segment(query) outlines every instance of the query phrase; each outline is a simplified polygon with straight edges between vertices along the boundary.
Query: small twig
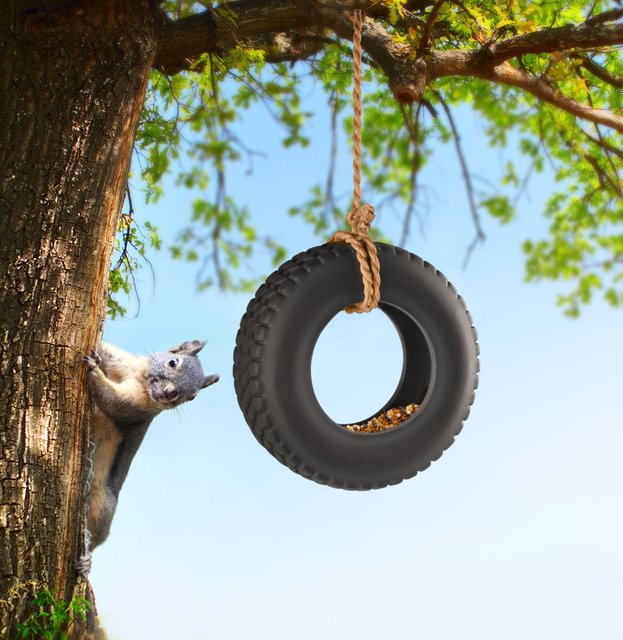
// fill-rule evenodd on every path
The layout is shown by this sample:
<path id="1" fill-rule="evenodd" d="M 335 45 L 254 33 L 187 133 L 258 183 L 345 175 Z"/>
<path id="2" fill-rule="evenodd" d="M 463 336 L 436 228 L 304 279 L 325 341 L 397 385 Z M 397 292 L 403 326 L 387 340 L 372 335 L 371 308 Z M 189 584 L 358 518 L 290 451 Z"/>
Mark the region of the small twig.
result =
<path id="1" fill-rule="evenodd" d="M 431 47 L 429 41 L 431 38 L 432 32 L 435 22 L 442 7 L 446 0 L 437 0 L 430 13 L 423 28 L 417 52 L 418 57 Z"/>
<path id="2" fill-rule="evenodd" d="M 485 241 L 485 235 L 482 229 L 474 192 L 472 180 L 469 171 L 465 155 L 463 151 L 459 132 L 448 104 L 444 99 L 440 92 L 436 91 L 434 93 L 441 105 L 447 117 L 452 132 L 455 145 L 455 149 L 458 157 L 466 190 L 471 215 L 475 229 L 475 237 L 467 249 L 462 267 L 466 267 L 473 252 L 479 242 Z"/>
<path id="3" fill-rule="evenodd" d="M 134 210 L 129 183 L 126 189 L 126 196 L 128 201 L 129 211 L 130 212 L 121 214 L 121 222 L 125 228 L 123 232 L 123 247 L 119 258 L 113 270 L 117 270 L 125 262 L 128 269 L 131 273 L 131 270 L 128 259 L 128 247 L 132 245 L 131 240 L 131 232 L 134 214 Z"/>
<path id="4" fill-rule="evenodd" d="M 477 17 L 469 10 L 461 0 L 449 0 L 458 7 L 477 25 L 482 28 L 481 24 Z M 470 25 L 470 29 L 473 36 L 475 40 L 481 44 L 485 44 L 485 42 L 480 34 L 477 33 Z"/>
<path id="5" fill-rule="evenodd" d="M 581 153 L 582 157 L 591 165 L 601 185 L 605 188 L 609 185 L 619 198 L 623 199 L 623 189 L 617 175 L 614 179 L 604 168 L 600 166 L 598 159 L 587 153 Z"/>
<path id="6" fill-rule="evenodd" d="M 220 225 L 216 224 L 212 234 L 213 251 L 212 258 L 215 270 L 217 276 L 219 289 L 223 290 L 225 287 L 225 283 L 222 268 L 220 261 L 220 250 L 219 243 L 221 231 L 222 230 Z"/>
<path id="7" fill-rule="evenodd" d="M 406 113 L 407 107 L 404 105 L 400 105 L 401 113 L 411 141 L 413 145 L 414 149 L 411 166 L 409 190 L 409 201 L 404 215 L 401 239 L 401 245 L 405 245 L 410 233 L 410 225 L 412 217 L 415 212 L 415 206 L 417 197 L 418 185 L 417 180 L 419 172 L 421 158 L 420 141 L 419 118 L 423 104 L 419 102 L 413 117 Z M 422 232 L 422 221 L 418 215 L 418 220 L 420 224 L 420 229 Z"/>
<path id="8" fill-rule="evenodd" d="M 618 89 L 623 89 L 623 78 L 613 74 L 588 57 L 582 57 L 582 66 L 590 73 L 604 82 Z"/>
<path id="9" fill-rule="evenodd" d="M 410 225 L 412 217 L 416 211 L 415 207 L 416 203 L 418 188 L 417 179 L 419 171 L 420 155 L 419 145 L 414 151 L 411 167 L 409 191 L 409 200 L 407 208 L 404 215 L 400 245 L 405 245 L 410 234 Z M 418 220 L 420 224 L 420 231 L 423 231 L 422 222 L 418 214 Z"/>
<path id="10" fill-rule="evenodd" d="M 533 160 L 530 164 L 521 181 L 516 191 L 512 201 L 514 207 L 516 207 L 526 192 L 532 175 L 534 170 L 536 166 L 536 160 Z"/>
<path id="11" fill-rule="evenodd" d="M 129 259 L 128 255 L 125 255 L 125 260 L 127 272 L 129 273 L 132 283 L 132 289 L 135 293 L 137 304 L 137 310 L 135 315 L 135 319 L 139 315 L 141 308 L 141 301 L 138 289 L 136 286 L 136 280 L 133 268 Z M 152 269 L 152 276 L 153 274 L 153 267 Z M 134 245 L 132 245 L 135 249 Z"/>
<path id="12" fill-rule="evenodd" d="M 609 143 L 601 136 L 598 138 L 594 137 L 590 134 L 584 130 L 584 135 L 588 140 L 597 145 L 609 153 L 616 155 L 618 158 L 623 160 L 623 149 L 618 148 L 614 146 Z"/>
<path id="13" fill-rule="evenodd" d="M 602 13 L 587 19 L 584 24 L 589 25 L 601 24 L 618 20 L 619 18 L 623 17 L 623 8 L 609 10 Z"/>
<path id="14" fill-rule="evenodd" d="M 562 141 L 570 151 L 587 162 L 593 169 L 601 187 L 605 189 L 609 187 L 619 198 L 623 199 L 623 188 L 618 177 L 618 173 L 615 167 L 615 177 L 611 176 L 599 163 L 598 158 L 583 150 L 578 144 L 576 138 L 570 137 L 567 131 L 559 129 L 559 134 Z"/>
<path id="15" fill-rule="evenodd" d="M 337 131 L 338 109 L 338 98 L 337 91 L 333 90 L 329 102 L 331 115 L 330 116 L 330 131 L 331 138 L 330 153 L 325 192 L 324 207 L 324 217 L 327 223 L 335 208 L 334 185 L 335 170 L 336 168 L 337 148 L 338 138 Z"/>
<path id="16" fill-rule="evenodd" d="M 593 123 L 593 125 L 599 141 L 599 146 L 604 150 L 604 154 L 615 178 L 618 188 L 618 193 L 621 193 L 621 184 L 618 173 L 618 170 L 611 155 L 606 147 L 605 139 L 598 124 Z M 591 108 L 594 108 L 593 97 L 587 85 L 587 101 Z M 577 68 L 577 74 L 583 81 L 584 79 L 582 72 L 580 68 Z"/>
<path id="17" fill-rule="evenodd" d="M 177 95 L 170 77 L 166 75 L 159 71 L 160 76 L 165 78 L 169 86 L 170 91 L 176 105 L 175 123 L 174 127 L 176 131 L 179 131 L 178 126 L 179 121 L 180 117 L 180 101 Z"/>
<path id="18" fill-rule="evenodd" d="M 438 113 L 430 101 L 426 99 L 422 99 L 419 104 L 420 104 L 427 109 L 427 110 L 433 118 L 433 119 L 437 119 L 438 117 Z"/>

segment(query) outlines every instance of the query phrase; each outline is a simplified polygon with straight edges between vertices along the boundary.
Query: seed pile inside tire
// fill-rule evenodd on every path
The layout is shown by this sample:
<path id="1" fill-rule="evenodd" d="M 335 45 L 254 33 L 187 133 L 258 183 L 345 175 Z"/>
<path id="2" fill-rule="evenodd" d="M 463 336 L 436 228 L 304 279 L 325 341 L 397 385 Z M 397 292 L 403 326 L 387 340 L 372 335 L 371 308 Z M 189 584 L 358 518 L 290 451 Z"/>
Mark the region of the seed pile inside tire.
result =
<path id="1" fill-rule="evenodd" d="M 419 405 L 413 403 L 402 407 L 396 407 L 384 412 L 362 424 L 345 425 L 345 428 L 350 431 L 360 433 L 376 433 L 388 430 L 400 425 L 404 422 L 419 409 Z"/>

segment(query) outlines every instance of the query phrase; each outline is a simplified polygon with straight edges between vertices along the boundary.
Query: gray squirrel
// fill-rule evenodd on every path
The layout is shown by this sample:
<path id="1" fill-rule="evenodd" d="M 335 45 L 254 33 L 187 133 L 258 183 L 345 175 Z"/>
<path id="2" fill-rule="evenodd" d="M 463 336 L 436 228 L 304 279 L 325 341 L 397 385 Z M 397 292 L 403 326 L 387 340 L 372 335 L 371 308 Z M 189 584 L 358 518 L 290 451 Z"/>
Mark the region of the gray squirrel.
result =
<path id="1" fill-rule="evenodd" d="M 87 527 L 90 534 L 90 547 L 78 563 L 77 568 L 82 575 L 88 574 L 91 566 L 91 551 L 107 539 L 115 511 L 120 490 L 125 480 L 132 461 L 154 417 L 164 410 L 176 407 L 195 398 L 199 391 L 218 381 L 219 375 L 204 375 L 197 353 L 204 347 L 204 342 L 194 340 L 185 342 L 164 352 L 144 356 L 132 354 L 103 341 L 98 351 L 82 358 L 88 370 L 88 382 L 94 402 L 92 474 L 87 500 Z"/>

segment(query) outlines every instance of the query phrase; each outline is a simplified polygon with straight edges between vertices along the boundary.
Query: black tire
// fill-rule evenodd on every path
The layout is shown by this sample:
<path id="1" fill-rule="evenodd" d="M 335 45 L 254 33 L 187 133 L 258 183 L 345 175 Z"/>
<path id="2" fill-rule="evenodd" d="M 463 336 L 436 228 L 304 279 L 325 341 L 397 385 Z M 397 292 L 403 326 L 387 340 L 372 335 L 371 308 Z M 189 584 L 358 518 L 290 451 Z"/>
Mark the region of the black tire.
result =
<path id="1" fill-rule="evenodd" d="M 471 318 L 460 296 L 441 273 L 420 258 L 399 248 L 377 243 L 381 272 L 381 309 L 391 319 L 402 339 L 404 358 L 403 370 L 398 388 L 382 410 L 413 403 L 421 405 L 419 410 L 401 425 L 379 433 L 355 433 L 334 422 L 320 407 L 312 387 L 311 362 L 316 341 L 329 321 L 344 308 L 362 299 L 361 275 L 353 250 L 345 244 L 328 244 L 303 252 L 282 265 L 258 290 L 241 321 L 234 354 L 234 381 L 240 407 L 257 440 L 278 460 L 297 473 L 322 484 L 348 489 L 365 490 L 396 484 L 425 469 L 451 445 L 468 415 L 477 385 L 478 347 Z"/>

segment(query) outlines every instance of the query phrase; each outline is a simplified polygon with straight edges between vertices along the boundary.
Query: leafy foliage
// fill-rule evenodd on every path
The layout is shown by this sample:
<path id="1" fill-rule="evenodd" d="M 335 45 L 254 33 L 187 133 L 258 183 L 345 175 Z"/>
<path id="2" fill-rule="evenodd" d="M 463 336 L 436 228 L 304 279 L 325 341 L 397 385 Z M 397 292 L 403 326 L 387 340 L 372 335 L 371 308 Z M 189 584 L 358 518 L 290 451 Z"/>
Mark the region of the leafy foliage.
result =
<path id="1" fill-rule="evenodd" d="M 527 91 L 476 78 L 443 78 L 428 87 L 421 103 L 404 107 L 393 98 L 381 69 L 369 64 L 365 72 L 364 186 L 367 198 L 383 207 L 400 207 L 404 213 L 402 237 L 393 239 L 404 242 L 420 212 L 421 172 L 440 145 L 453 144 L 463 168 L 464 185 L 475 226 L 475 242 L 483 238 L 479 217 L 485 212 L 504 225 L 514 219 L 516 202 L 533 175 L 550 166 L 556 181 L 543 214 L 550 222 L 549 237 L 525 241 L 527 279 L 569 281 L 570 289 L 559 298 L 566 312 L 573 315 L 599 291 L 611 305 L 623 306 L 623 192 L 620 177 L 623 161 L 619 135 L 540 101 Z M 313 114 L 306 112 L 299 91 L 304 82 L 314 82 L 324 90 L 332 117 L 333 139 L 352 128 L 350 113 L 351 59 L 349 45 L 331 35 L 313 55 L 294 62 L 266 62 L 272 51 L 243 44 L 221 55 L 204 55 L 194 62 L 192 68 L 169 77 L 153 70 L 136 145 L 140 184 L 148 204 L 161 198 L 163 176 L 173 173 L 177 184 L 200 194 L 194 202 L 189 224 L 181 230 L 171 252 L 173 257 L 199 263 L 200 285 L 246 290 L 256 285 L 251 265 L 258 247 L 270 252 L 275 265 L 284 259 L 286 248 L 257 233 L 251 212 L 227 191 L 227 174 L 233 163 L 252 162 L 257 153 L 247 147 L 235 130 L 244 111 L 262 104 L 281 127 L 283 146 L 307 146 L 306 127 Z M 386 16 L 379 18 L 396 43 L 409 48 L 414 59 L 429 47 L 438 51 L 473 50 L 509 37 L 585 21 L 589 17 L 619 6 L 614 0 L 529 2 L 525 0 L 409 2 L 405 0 L 385 0 Z M 574 100 L 598 109 L 622 110 L 623 65 L 618 50 L 571 50 L 525 55 L 510 59 L 510 64 Z M 476 185 L 469 169 L 470 154 L 462 147 L 455 114 L 460 105 L 469 105 L 483 121 L 483 143 L 507 151 L 505 176 L 501 185 Z M 326 183 L 311 186 L 308 201 L 293 205 L 289 213 L 306 221 L 321 237 L 339 225 L 348 203 L 338 201 L 333 192 L 331 157 Z M 149 245 L 158 246 L 157 230 L 145 222 L 146 237 L 136 230 L 133 214 L 122 219 L 119 244 L 121 258 L 111 274 L 111 291 L 129 291 L 132 273 Z M 194 3 L 169 2 L 164 5 L 174 19 L 200 10 Z M 112 314 L 123 312 L 114 300 L 109 307 Z M 220 7 L 222 19 L 236 20 Z M 137 256 L 128 258 L 127 247 L 134 247 Z"/>
<path id="2" fill-rule="evenodd" d="M 75 597 L 68 603 L 62 600 L 58 600 L 51 591 L 44 589 L 36 594 L 31 603 L 32 610 L 28 618 L 23 622 L 17 624 L 17 638 L 25 640 L 29 639 L 36 640 L 67 640 L 69 627 L 74 619 L 85 620 L 87 612 L 92 606 L 89 601 L 81 597 Z"/>
<path id="3" fill-rule="evenodd" d="M 144 262 L 148 262 L 146 254 L 149 248 L 159 249 L 161 245 L 158 229 L 146 220 L 141 226 L 135 221 L 131 195 L 128 189 L 127 201 L 130 212 L 121 214 L 115 246 L 115 255 L 113 265 L 109 273 L 108 315 L 112 318 L 125 315 L 127 311 L 118 301 L 117 297 L 120 292 L 128 295 L 132 289 L 134 275 Z"/>

